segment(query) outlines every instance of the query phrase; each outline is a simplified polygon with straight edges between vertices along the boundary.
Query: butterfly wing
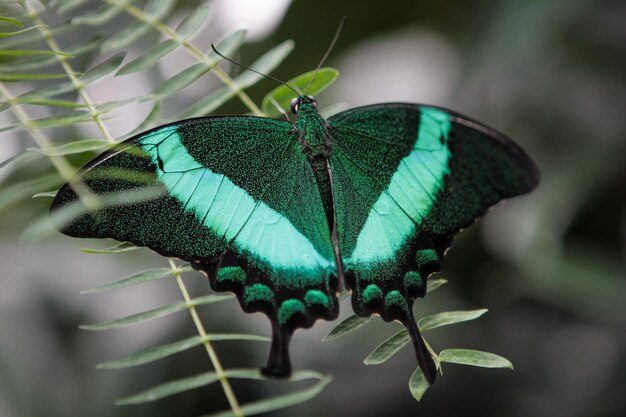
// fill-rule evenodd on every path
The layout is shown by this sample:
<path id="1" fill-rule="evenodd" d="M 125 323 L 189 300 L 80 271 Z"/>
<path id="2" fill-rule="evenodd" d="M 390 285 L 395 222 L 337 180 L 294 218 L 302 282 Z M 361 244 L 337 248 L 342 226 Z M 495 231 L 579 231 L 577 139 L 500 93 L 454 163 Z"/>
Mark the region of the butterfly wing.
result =
<path id="1" fill-rule="evenodd" d="M 328 119 L 333 138 L 334 150 L 331 162 L 339 243 L 346 272 L 347 286 L 353 290 L 352 303 L 355 313 L 363 316 L 378 313 L 386 320 L 398 320 L 404 323 L 412 337 L 420 365 L 430 383 L 435 380 L 436 369 L 412 317 L 412 300 L 425 295 L 427 276 L 440 269 L 444 251 L 448 248 L 454 235 L 471 224 L 491 206 L 500 200 L 528 192 L 538 183 L 538 173 L 530 158 L 514 143 L 503 135 L 462 115 L 439 108 L 409 104 L 384 104 L 356 108 L 340 113 Z"/>
<path id="2" fill-rule="evenodd" d="M 76 177 L 84 184 L 84 189 L 67 184 L 57 193 L 51 211 L 80 207 L 80 214 L 62 228 L 63 233 L 79 237 L 112 238 L 148 247 L 163 255 L 177 257 L 191 262 L 194 268 L 206 272 L 215 291 L 234 291 L 245 312 L 261 311 L 271 319 L 273 331 L 273 343 L 266 373 L 282 377 L 291 373 L 287 347 L 291 334 L 297 327 L 310 327 L 317 318 L 334 319 L 338 313 L 336 270 L 329 230 L 322 203 L 311 168 L 301 151 L 291 124 L 284 121 L 253 117 L 213 117 L 185 121 L 158 128 L 125 141 L 86 165 Z M 79 199 L 75 188 L 86 198 Z"/>

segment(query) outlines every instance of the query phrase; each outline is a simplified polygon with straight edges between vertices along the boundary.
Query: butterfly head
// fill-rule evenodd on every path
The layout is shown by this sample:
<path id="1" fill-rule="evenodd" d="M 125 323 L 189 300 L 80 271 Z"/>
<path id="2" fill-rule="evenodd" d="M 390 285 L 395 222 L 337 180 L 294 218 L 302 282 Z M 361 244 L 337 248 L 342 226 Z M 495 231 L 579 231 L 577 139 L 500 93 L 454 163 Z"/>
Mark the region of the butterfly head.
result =
<path id="1" fill-rule="evenodd" d="M 290 103 L 290 109 L 293 114 L 297 114 L 303 106 L 308 106 L 314 109 L 318 108 L 317 107 L 317 103 L 314 97 L 310 96 L 300 96 L 293 99 Z"/>

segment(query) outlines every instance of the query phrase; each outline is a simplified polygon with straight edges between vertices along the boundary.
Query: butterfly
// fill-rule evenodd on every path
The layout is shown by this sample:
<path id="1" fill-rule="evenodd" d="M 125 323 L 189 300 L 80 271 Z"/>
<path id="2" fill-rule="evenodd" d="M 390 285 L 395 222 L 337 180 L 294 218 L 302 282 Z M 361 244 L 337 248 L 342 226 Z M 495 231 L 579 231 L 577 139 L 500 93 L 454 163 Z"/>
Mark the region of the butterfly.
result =
<path id="1" fill-rule="evenodd" d="M 351 291 L 351 306 L 358 316 L 380 315 L 384 321 L 397 320 L 407 327 L 419 365 L 429 383 L 435 382 L 437 369 L 416 324 L 412 310 L 414 300 L 426 294 L 428 276 L 442 268 L 442 259 L 455 234 L 467 227 L 499 200 L 529 192 L 538 184 L 538 170 L 527 154 L 508 137 L 459 113 L 434 106 L 402 103 L 386 103 L 353 108 L 325 119 L 320 116 L 315 98 L 302 94 L 291 102 L 291 111 L 298 117 L 294 122 L 253 116 L 215 116 L 179 121 L 144 132 L 114 146 L 84 166 L 73 180 L 58 191 L 51 207 L 51 213 L 66 207 L 81 208 L 60 230 L 67 235 L 85 238 L 110 238 L 147 247 L 164 256 L 180 258 L 207 275 L 213 291 L 233 291 L 245 313 L 261 312 L 271 320 L 272 340 L 268 363 L 262 370 L 265 375 L 286 378 L 291 372 L 288 344 L 295 329 L 311 327 L 317 319 L 334 320 L 339 312 L 338 292 L 344 287 Z"/>

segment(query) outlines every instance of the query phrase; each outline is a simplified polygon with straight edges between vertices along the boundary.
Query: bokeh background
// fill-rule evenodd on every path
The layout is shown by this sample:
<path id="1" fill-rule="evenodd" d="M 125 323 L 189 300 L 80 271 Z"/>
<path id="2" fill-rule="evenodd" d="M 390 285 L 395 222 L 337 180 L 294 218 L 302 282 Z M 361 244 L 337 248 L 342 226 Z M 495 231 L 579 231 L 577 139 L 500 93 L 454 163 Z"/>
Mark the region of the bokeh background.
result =
<path id="1" fill-rule="evenodd" d="M 321 106 L 344 102 L 346 107 L 392 100 L 429 103 L 452 108 L 506 132 L 526 149 L 540 167 L 542 183 L 532 194 L 500 204 L 456 238 L 441 274 L 450 284 L 415 304 L 417 317 L 445 310 L 489 308 L 482 319 L 433 331 L 427 338 L 436 349 L 463 347 L 495 352 L 512 360 L 516 370 L 490 370 L 449 364 L 420 404 L 412 400 L 406 382 L 417 364 L 409 347 L 381 366 L 364 366 L 363 357 L 400 327 L 377 320 L 335 342 L 320 342 L 336 323 L 318 323 L 312 330 L 297 333 L 292 345 L 294 367 L 332 374 L 333 382 L 314 400 L 273 414 L 279 416 L 377 416 L 381 415 L 494 416 L 617 416 L 626 414 L 626 51 L 626 3 L 620 0 L 454 0 L 353 1 L 215 0 L 213 20 L 193 42 L 203 49 L 225 32 L 247 26 L 247 42 L 235 58 L 247 64 L 284 39 L 294 39 L 296 48 L 272 75 L 285 80 L 316 67 L 344 14 L 349 21 L 327 63 L 342 72 L 336 83 L 317 98 Z M 125 329 L 96 333 L 79 330 L 78 324 L 104 321 L 182 299 L 172 280 L 162 280 L 103 294 L 80 294 L 81 290 L 149 268 L 167 267 L 165 260 L 146 250 L 116 255 L 86 255 L 78 247 L 105 247 L 112 242 L 77 241 L 57 234 L 33 243 L 20 238 L 29 224 L 44 214 L 50 200 L 29 198 L 32 193 L 51 189 L 16 190 L 9 187 L 54 171 L 44 159 L 38 162 L 0 171 L 0 197 L 12 190 L 11 203 L 0 206 L 0 417 L 197 416 L 228 407 L 218 384 L 137 407 L 115 407 L 115 399 L 172 379 L 210 370 L 207 354 L 199 348 L 150 365 L 118 371 L 95 370 L 95 364 L 148 347 L 195 335 L 193 324 L 184 312 Z M 144 93 L 194 60 L 182 54 L 157 66 L 150 76 L 107 78 L 89 88 L 89 95 L 103 101 Z M 264 317 L 243 315 L 234 301 L 200 310 L 210 332 L 270 333 Z M 224 342 L 215 345 L 226 367 L 253 367 L 264 362 L 268 345 L 250 342 Z M 222 85 L 210 73 L 162 104 L 167 114 Z M 135 128 L 151 108 L 132 104 L 105 122 L 115 136 Z M 0 131 L 0 162 L 34 144 L 27 131 Z M 241 402 L 262 398 L 277 390 L 271 383 L 233 382 Z M 99 137 L 96 127 L 87 124 L 52 134 L 56 140 Z M 195 296 L 208 293 L 208 283 L 198 274 L 188 273 L 185 277 Z M 275 85 L 266 79 L 248 91 L 257 104 Z M 170 22 L 180 20 L 199 1 L 178 1 Z M 128 59 L 160 41 L 151 33 L 129 51 Z M 90 35 L 95 29 L 87 27 L 58 36 L 61 43 Z M 78 68 L 92 66 L 103 57 L 94 52 L 73 62 Z M 246 113 L 246 107 L 232 99 L 216 113 Z M 130 21 L 122 15 L 103 29 L 111 34 Z M 5 84 L 16 95 L 33 87 L 23 82 Z M 46 22 L 59 23 L 72 18 L 45 12 Z M 10 110 L 0 112 L 0 125 L 7 125 L 14 117 Z M 79 11 L 100 6 L 98 1 L 85 3 Z M 94 154 L 71 160 L 77 167 Z M 340 319 L 350 314 L 349 304 L 343 304 Z M 16 9 L 7 1 L 2 12 Z M 33 118 L 44 110 L 33 108 Z"/>

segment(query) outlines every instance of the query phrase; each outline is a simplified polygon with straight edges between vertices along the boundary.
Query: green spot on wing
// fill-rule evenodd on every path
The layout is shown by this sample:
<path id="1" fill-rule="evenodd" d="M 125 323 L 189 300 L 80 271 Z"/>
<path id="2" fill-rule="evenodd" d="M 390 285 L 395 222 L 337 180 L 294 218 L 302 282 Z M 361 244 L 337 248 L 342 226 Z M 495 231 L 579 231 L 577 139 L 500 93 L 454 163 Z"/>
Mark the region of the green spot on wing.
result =
<path id="1" fill-rule="evenodd" d="M 236 267 L 223 267 L 218 270 L 217 277 L 217 281 L 221 283 L 226 281 L 231 282 L 235 282 L 245 284 L 246 280 L 246 274 L 244 270 L 240 267 L 234 266 Z"/>
<path id="2" fill-rule="evenodd" d="M 404 282 L 405 287 L 409 288 L 410 287 L 421 287 L 423 286 L 423 282 L 419 272 L 413 271 L 408 271 L 404 276 L 403 282 Z"/>
<path id="3" fill-rule="evenodd" d="M 257 301 L 261 301 L 270 303 L 274 304 L 274 294 L 270 288 L 262 284 L 256 283 L 251 286 L 245 287 L 244 298 L 246 304 Z"/>
<path id="4" fill-rule="evenodd" d="M 386 295 L 385 300 L 385 304 L 387 308 L 396 307 L 401 309 L 406 312 L 408 312 L 408 305 L 405 297 L 397 290 L 392 290 Z"/>
<path id="5" fill-rule="evenodd" d="M 321 305 L 328 308 L 329 304 L 329 300 L 328 296 L 321 291 L 315 289 L 307 290 L 304 300 L 307 306 L 311 306 L 316 304 Z"/>
<path id="6" fill-rule="evenodd" d="M 421 268 L 428 264 L 432 262 L 438 262 L 438 259 L 436 251 L 432 249 L 425 249 L 417 251 L 416 256 L 416 260 L 418 268 Z"/>
<path id="7" fill-rule="evenodd" d="M 278 312 L 278 319 L 280 324 L 283 325 L 296 313 L 305 313 L 305 305 L 300 300 L 296 299 L 289 299 L 284 301 L 283 301 Z"/>
<path id="8" fill-rule="evenodd" d="M 364 304 L 365 303 L 369 303 L 376 300 L 381 300 L 383 297 L 383 293 L 381 289 L 375 284 L 369 284 L 365 289 L 362 295 Z"/>

